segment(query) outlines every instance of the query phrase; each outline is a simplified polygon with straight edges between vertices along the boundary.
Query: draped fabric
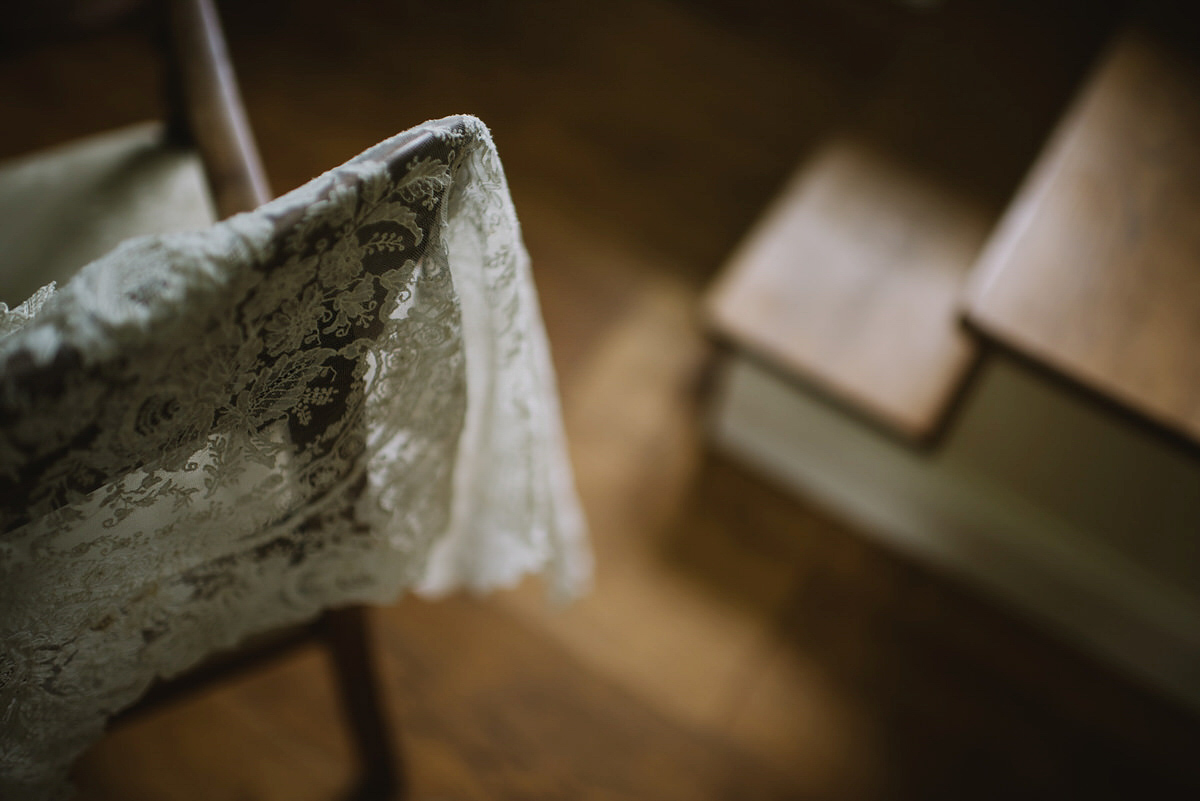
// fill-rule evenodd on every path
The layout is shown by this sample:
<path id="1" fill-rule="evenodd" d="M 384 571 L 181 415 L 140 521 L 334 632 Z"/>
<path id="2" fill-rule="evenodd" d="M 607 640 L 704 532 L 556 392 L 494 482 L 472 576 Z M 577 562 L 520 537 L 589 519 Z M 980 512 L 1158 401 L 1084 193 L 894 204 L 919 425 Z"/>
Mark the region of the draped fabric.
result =
<path id="1" fill-rule="evenodd" d="M 586 585 L 590 563 L 563 443 L 553 377 L 528 262 L 500 163 L 487 129 L 476 118 L 456 117 L 428 123 L 395 137 L 277 200 L 199 232 L 134 239 L 85 267 L 62 288 L 46 287 L 15 310 L 0 306 L 0 798 L 54 798 L 67 793 L 66 771 L 115 713 L 133 703 L 150 685 L 256 633 L 308 620 L 325 608 L 357 602 L 388 603 L 407 587 L 437 594 L 463 586 L 482 591 L 510 584 L 529 571 L 545 571 L 554 594 L 571 597 Z"/>

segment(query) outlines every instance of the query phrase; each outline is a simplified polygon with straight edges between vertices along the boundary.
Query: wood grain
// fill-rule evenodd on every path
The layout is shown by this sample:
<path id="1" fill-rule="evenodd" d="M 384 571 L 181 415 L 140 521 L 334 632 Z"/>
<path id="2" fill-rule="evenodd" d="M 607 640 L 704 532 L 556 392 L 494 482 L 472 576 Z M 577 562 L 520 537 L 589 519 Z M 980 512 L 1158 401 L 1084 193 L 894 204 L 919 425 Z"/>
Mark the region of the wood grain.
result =
<path id="1" fill-rule="evenodd" d="M 1195 444 L 1200 442 L 1200 229 L 1200 74 L 1196 64 L 1148 34 L 1131 29 L 1120 36 L 1106 55 L 1042 156 L 988 247 L 969 301 L 969 322 L 987 336 Z"/>
<path id="2" fill-rule="evenodd" d="M 1081 20 L 1048 12 L 1032 18 L 1009 5 L 982 3 L 945 9 L 903 42 L 893 62 L 844 130 L 831 137 L 806 161 L 731 259 L 709 298 L 709 322 L 716 335 L 910 441 L 926 442 L 940 429 L 979 354 L 973 336 L 959 325 L 961 294 L 986 238 L 1094 46 L 1097 14 Z"/>
<path id="3" fill-rule="evenodd" d="M 186 120 L 184 128 L 200 153 L 218 214 L 222 218 L 255 208 L 271 198 L 269 186 L 242 103 L 235 75 L 227 53 L 219 19 L 212 0 L 166 0 L 171 45 L 169 59 L 171 74 L 169 84 L 181 108 L 173 112 Z"/>
<path id="4" fill-rule="evenodd" d="M 573 459 L 599 558 L 596 592 L 568 610 L 547 608 L 537 583 L 484 600 L 404 601 L 376 618 L 389 713 L 398 721 L 417 799 L 811 799 L 815 801 L 1053 798 L 1191 798 L 1200 791 L 1200 724 L 938 576 L 919 569 L 704 449 L 706 343 L 697 321 L 701 291 L 806 146 L 829 131 L 831 106 L 863 99 L 820 54 L 832 49 L 821 29 L 793 25 L 791 35 L 758 38 L 757 29 L 715 24 L 689 4 L 669 2 L 456 4 L 350 1 L 332 13 L 328 2 L 263 0 L 222 6 L 230 46 L 272 179 L 290 187 L 423 118 L 471 110 L 490 123 L 505 164 L 531 252 L 559 376 Z M 334 798 L 352 782 L 352 753 L 321 652 L 314 649 L 111 734 L 82 762 L 75 776 L 83 799 L 280 799 L 314 801 Z M 0 129 L 4 155 L 146 116 L 124 88 L 153 75 L 153 54 L 118 36 L 0 62 L 0 101 L 30 123 Z M 66 82 L 66 62 L 82 81 Z"/>
<path id="5" fill-rule="evenodd" d="M 789 375 L 797 376 L 912 440 L 922 440 L 934 432 L 978 353 L 973 341 L 958 325 L 958 305 L 963 283 L 991 224 L 989 209 L 949 191 L 865 141 L 846 137 L 830 140 L 796 176 L 726 268 L 710 299 L 710 325 L 718 336 L 762 358 Z"/>

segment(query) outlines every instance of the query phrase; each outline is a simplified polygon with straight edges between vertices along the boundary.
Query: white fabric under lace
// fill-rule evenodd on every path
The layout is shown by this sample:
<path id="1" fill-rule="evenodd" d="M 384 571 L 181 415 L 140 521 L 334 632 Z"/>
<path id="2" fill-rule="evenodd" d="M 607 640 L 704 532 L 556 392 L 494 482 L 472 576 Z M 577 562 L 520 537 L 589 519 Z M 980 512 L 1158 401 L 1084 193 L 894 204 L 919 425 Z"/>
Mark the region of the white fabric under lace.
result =
<path id="1" fill-rule="evenodd" d="M 407 587 L 435 593 L 465 586 L 480 591 L 511 584 L 528 571 L 547 570 L 555 595 L 576 595 L 588 581 L 590 562 L 563 442 L 552 371 L 527 258 L 499 159 L 486 126 L 472 117 L 455 117 L 419 125 L 252 213 L 239 215 L 201 232 L 134 239 L 86 267 L 62 288 L 47 287 L 15 310 L 0 305 L 0 799 L 66 796 L 69 764 L 102 733 L 106 720 L 138 699 L 148 686 L 256 633 L 310 619 L 324 608 L 358 602 L 390 603 Z"/>

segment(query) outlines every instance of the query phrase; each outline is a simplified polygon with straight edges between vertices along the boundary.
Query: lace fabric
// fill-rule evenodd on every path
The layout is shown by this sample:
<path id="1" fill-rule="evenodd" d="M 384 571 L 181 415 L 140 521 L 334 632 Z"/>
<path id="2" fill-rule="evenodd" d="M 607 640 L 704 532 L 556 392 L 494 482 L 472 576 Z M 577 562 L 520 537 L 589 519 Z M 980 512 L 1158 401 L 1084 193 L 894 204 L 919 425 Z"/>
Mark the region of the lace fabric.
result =
<path id="1" fill-rule="evenodd" d="M 388 603 L 408 588 L 434 594 L 462 587 L 484 592 L 544 569 L 555 595 L 568 598 L 585 588 L 591 565 L 565 452 L 551 366 L 528 263 L 502 169 L 488 130 L 475 118 L 455 117 L 420 125 L 267 205 L 200 232 L 135 239 L 86 267 L 63 288 L 46 287 L 17 309 L 0 308 L 0 798 L 60 798 L 71 762 L 102 733 L 107 718 L 136 701 L 156 678 L 172 676 L 251 635 L 311 618 L 325 608 L 357 602 Z"/>

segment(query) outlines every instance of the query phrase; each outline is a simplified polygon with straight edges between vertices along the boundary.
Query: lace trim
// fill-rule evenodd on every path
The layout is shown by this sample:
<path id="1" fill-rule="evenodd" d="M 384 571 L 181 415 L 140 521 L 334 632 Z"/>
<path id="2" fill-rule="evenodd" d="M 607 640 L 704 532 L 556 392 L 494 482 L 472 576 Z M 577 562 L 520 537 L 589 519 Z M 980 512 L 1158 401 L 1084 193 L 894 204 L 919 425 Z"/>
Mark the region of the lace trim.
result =
<path id="1" fill-rule="evenodd" d="M 567 598 L 585 587 L 591 566 L 564 449 L 553 377 L 526 255 L 500 163 L 487 128 L 475 118 L 455 117 L 420 125 L 250 214 L 239 215 L 204 232 L 135 239 L 88 266 L 63 288 L 46 287 L 17 309 L 0 312 L 0 798 L 47 798 L 65 795 L 68 765 L 100 734 L 108 717 L 134 702 L 157 677 L 169 677 L 252 634 L 309 619 L 324 608 L 355 602 L 389 602 L 408 586 L 436 594 L 462 586 L 482 591 L 513 583 L 526 572 L 547 569 L 556 595 Z"/>

